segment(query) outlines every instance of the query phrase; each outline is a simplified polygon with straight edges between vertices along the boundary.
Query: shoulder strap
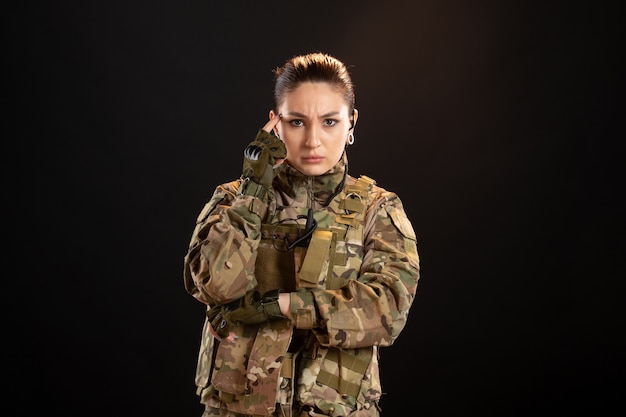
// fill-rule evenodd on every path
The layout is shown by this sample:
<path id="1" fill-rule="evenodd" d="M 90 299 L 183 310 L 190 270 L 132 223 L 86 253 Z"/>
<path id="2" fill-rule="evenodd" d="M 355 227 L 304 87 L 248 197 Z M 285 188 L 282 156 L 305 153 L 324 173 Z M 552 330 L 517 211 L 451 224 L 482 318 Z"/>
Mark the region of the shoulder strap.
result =
<path id="1" fill-rule="evenodd" d="M 362 215 L 365 211 L 367 203 L 367 199 L 372 186 L 376 184 L 376 181 L 369 177 L 362 174 L 353 185 L 346 185 L 345 190 L 345 197 L 340 203 L 339 207 L 344 210 L 344 213 L 337 215 L 336 221 L 339 223 L 348 225 L 354 227 L 358 227 L 360 224 L 362 219 Z"/>

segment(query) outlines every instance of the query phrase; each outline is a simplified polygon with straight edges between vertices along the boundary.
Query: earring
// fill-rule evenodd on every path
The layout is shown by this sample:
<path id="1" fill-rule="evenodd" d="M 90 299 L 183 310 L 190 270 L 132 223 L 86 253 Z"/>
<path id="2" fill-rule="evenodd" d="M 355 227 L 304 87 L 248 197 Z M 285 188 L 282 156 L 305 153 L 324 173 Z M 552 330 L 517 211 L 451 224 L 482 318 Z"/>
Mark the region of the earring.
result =
<path id="1" fill-rule="evenodd" d="M 350 145 L 354 144 L 355 139 L 353 133 L 349 133 L 348 135 L 348 139 L 347 143 Z"/>
<path id="2" fill-rule="evenodd" d="M 275 130 L 274 133 L 275 136 L 280 139 L 280 135 L 279 135 L 278 131 Z"/>

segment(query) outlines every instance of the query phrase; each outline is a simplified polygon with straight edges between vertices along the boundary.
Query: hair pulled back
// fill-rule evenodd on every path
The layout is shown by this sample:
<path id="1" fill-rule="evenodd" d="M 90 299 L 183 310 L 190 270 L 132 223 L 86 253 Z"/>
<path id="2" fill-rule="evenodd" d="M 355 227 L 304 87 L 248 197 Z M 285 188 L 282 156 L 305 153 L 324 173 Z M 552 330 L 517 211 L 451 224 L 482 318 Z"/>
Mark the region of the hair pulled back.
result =
<path id="1" fill-rule="evenodd" d="M 341 92 L 349 107 L 350 113 L 354 111 L 355 101 L 354 88 L 351 77 L 344 63 L 331 55 L 319 52 L 295 56 L 285 62 L 284 66 L 274 69 L 274 107 L 276 111 L 282 103 L 286 94 L 292 91 L 304 82 L 322 82 L 327 83 Z"/>

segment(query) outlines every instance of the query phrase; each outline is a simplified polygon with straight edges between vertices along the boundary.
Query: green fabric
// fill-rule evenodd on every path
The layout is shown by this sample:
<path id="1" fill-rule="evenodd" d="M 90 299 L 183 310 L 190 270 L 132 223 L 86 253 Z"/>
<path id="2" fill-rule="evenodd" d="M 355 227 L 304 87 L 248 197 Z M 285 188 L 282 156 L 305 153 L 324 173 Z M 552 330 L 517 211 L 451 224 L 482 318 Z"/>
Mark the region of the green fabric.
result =
<path id="1" fill-rule="evenodd" d="M 259 184 L 267 189 L 271 188 L 272 182 L 275 175 L 273 166 L 276 164 L 276 159 L 284 159 L 286 156 L 286 148 L 283 142 L 279 138 L 272 134 L 260 129 L 255 138 L 244 150 L 244 158 L 242 172 L 242 178 L 247 178 L 256 183 Z M 253 187 L 247 187 L 242 191 L 247 194 L 248 188 L 257 194 L 258 190 Z"/>
<path id="2" fill-rule="evenodd" d="M 275 290 L 269 291 L 262 296 L 255 289 L 247 292 L 245 296 L 241 298 L 238 306 L 234 309 L 227 308 L 223 313 L 227 321 L 231 323 L 252 324 L 257 324 L 262 323 L 270 319 L 279 318 L 286 318 L 281 314 L 278 302 L 278 295 L 281 290 Z"/>

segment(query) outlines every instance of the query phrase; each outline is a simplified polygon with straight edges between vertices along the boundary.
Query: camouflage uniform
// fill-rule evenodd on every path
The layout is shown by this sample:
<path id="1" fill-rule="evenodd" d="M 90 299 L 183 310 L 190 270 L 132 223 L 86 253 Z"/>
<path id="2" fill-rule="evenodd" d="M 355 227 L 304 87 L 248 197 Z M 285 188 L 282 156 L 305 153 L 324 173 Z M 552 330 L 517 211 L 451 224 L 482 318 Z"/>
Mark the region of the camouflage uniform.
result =
<path id="1" fill-rule="evenodd" d="M 276 287 L 290 293 L 292 320 L 280 319 L 256 325 L 240 325 L 233 330 L 238 337 L 233 341 L 214 339 L 205 322 L 196 375 L 199 396 L 206 407 L 205 416 L 378 416 L 381 391 L 378 364 L 378 348 L 391 345 L 404 327 L 415 295 L 419 276 L 419 261 L 415 234 L 397 195 L 378 186 L 369 177 L 355 178 L 347 174 L 347 158 L 345 153 L 337 165 L 323 176 L 307 177 L 286 164 L 280 166 L 268 201 L 237 193 L 242 180 L 219 185 L 199 215 L 184 262 L 184 286 L 191 295 L 208 306 L 224 304 L 242 297 L 248 289 L 258 288 L 262 292 Z M 313 211 L 317 226 L 307 245 L 288 248 L 302 233 L 309 206 Z"/>

